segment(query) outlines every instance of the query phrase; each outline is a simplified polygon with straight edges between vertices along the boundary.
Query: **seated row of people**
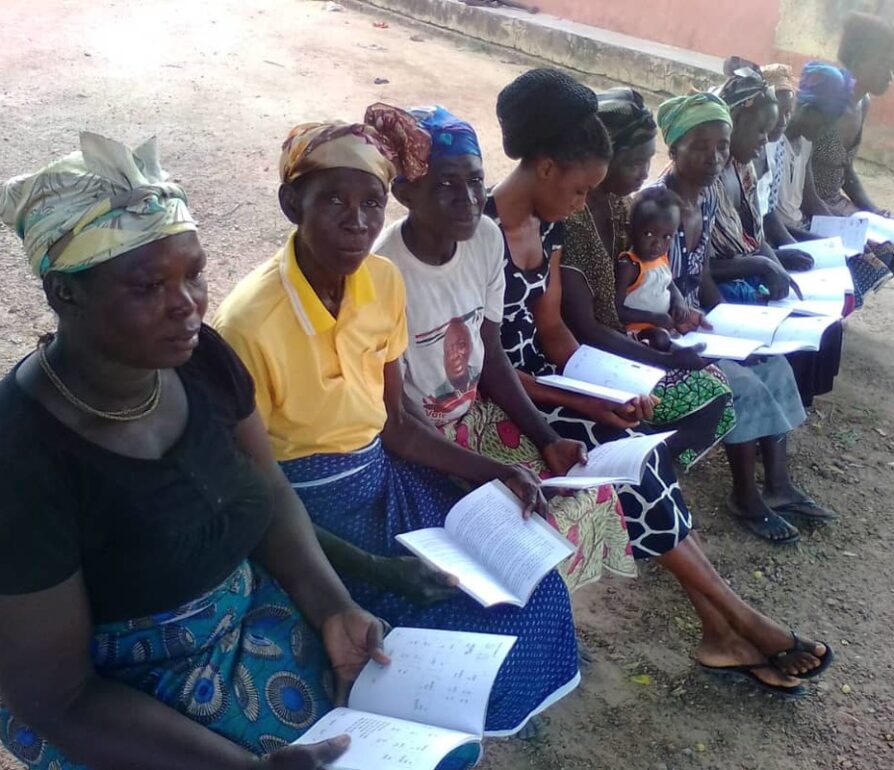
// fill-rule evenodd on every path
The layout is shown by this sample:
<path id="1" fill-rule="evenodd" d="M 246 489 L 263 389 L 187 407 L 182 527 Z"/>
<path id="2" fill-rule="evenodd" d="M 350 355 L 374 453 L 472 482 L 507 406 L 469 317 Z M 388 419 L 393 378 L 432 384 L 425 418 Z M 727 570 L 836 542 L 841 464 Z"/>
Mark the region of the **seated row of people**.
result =
<path id="1" fill-rule="evenodd" d="M 243 279 L 206 327 L 205 256 L 181 188 L 165 179 L 153 142 L 136 149 L 83 133 L 80 151 L 3 185 L 0 214 L 17 231 L 59 323 L 0 385 L 4 506 L 0 542 L 0 740 L 29 767 L 320 767 L 345 745 L 288 746 L 336 702 L 368 659 L 382 661 L 381 638 L 388 624 L 511 634 L 519 637 L 492 691 L 486 726 L 490 735 L 513 735 L 579 682 L 579 657 L 569 593 L 609 572 L 632 576 L 635 560 L 654 558 L 677 578 L 703 624 L 695 659 L 709 672 L 747 677 L 763 689 L 794 698 L 834 660 L 828 644 L 805 641 L 745 603 L 718 574 L 696 540 L 671 458 L 688 468 L 723 441 L 734 477 L 730 506 L 751 530 L 777 544 L 798 539 L 789 517 L 829 518 L 788 476 L 786 435 L 806 419 L 793 368 L 783 357 L 709 365 L 692 350 L 660 349 L 624 332 L 625 301 L 615 277 L 615 259 L 626 252 L 620 275 L 665 249 L 676 293 L 664 311 L 676 328 L 698 327 L 705 310 L 724 300 L 711 259 L 720 188 L 756 102 L 701 93 L 668 100 L 654 117 L 630 88 L 599 95 L 558 70 L 525 72 L 499 94 L 497 114 L 507 155 L 519 163 L 507 178 L 488 190 L 476 131 L 444 108 L 409 110 L 373 104 L 361 124 L 313 123 L 295 126 L 282 146 L 279 201 L 294 230 L 281 250 Z M 439 524 L 466 489 L 496 479 L 573 542 L 577 553 L 541 583 L 525 607 L 483 607 L 404 552 L 396 535 Z M 654 392 L 620 405 L 547 387 L 535 378 L 561 369 L 582 342 L 661 366 L 669 371 Z M 543 497 L 539 479 L 565 473 L 598 443 L 657 428 L 677 430 L 676 442 L 653 452 L 641 483 Z M 627 197 L 646 181 L 659 130 L 673 163 L 640 205 L 636 222 L 659 220 L 661 238 L 630 238 Z M 465 748 L 444 760 L 443 768 L 470 766 L 478 753 Z M 384 230 L 390 192 L 408 213 Z M 765 489 L 755 483 L 756 446 L 765 467 Z M 751 73 L 727 87 L 739 95 Z"/>

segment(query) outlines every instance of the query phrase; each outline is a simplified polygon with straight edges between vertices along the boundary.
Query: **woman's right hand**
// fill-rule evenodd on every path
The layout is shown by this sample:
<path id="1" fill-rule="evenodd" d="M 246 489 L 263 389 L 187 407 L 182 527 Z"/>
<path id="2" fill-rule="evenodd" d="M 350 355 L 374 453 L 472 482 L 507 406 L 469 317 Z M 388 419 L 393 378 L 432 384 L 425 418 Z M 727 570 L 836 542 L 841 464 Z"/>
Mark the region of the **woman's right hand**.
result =
<path id="1" fill-rule="evenodd" d="M 290 745 L 270 753 L 261 758 L 258 763 L 251 766 L 262 770 L 320 770 L 334 761 L 346 751 L 351 743 L 348 735 L 342 735 L 319 743 L 303 745 Z"/>
<path id="2" fill-rule="evenodd" d="M 790 275 L 783 266 L 774 260 L 767 257 L 765 260 L 765 266 L 762 272 L 762 276 L 770 293 L 769 300 L 781 300 L 788 296 L 794 282 Z"/>
<path id="3" fill-rule="evenodd" d="M 523 518 L 528 519 L 535 513 L 545 516 L 548 512 L 548 505 L 541 488 L 540 479 L 526 467 L 519 465 L 505 465 L 504 470 L 497 478 L 519 499 L 523 507 Z"/>
<path id="4" fill-rule="evenodd" d="M 594 397 L 588 396 L 582 396 L 575 400 L 574 410 L 579 412 L 588 419 L 598 423 L 621 429 L 634 428 L 639 424 L 643 414 L 647 411 L 651 412 L 651 403 L 647 410 L 641 399 L 650 397 L 640 397 L 624 404 L 618 404 Z"/>

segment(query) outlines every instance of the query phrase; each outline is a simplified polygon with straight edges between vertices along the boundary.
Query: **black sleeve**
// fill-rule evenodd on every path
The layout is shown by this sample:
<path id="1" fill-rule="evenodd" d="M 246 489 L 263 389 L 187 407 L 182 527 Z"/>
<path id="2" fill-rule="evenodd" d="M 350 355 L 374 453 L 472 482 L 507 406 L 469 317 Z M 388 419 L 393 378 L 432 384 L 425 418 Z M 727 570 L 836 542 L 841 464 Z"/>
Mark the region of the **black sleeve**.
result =
<path id="1" fill-rule="evenodd" d="M 80 567 L 80 536 L 76 506 L 71 487 L 66 478 L 67 472 L 49 452 L 38 443 L 19 436 L 15 456 L 7 449 L 0 457 L 0 595 L 24 594 L 51 588 L 72 576 Z"/>
<path id="2" fill-rule="evenodd" d="M 255 387 L 251 375 L 236 353 L 220 335 L 209 326 L 203 324 L 199 336 L 199 344 L 187 366 L 192 373 L 201 379 L 208 390 L 216 408 L 231 417 L 234 422 L 239 422 L 250 416 L 255 410 Z"/>

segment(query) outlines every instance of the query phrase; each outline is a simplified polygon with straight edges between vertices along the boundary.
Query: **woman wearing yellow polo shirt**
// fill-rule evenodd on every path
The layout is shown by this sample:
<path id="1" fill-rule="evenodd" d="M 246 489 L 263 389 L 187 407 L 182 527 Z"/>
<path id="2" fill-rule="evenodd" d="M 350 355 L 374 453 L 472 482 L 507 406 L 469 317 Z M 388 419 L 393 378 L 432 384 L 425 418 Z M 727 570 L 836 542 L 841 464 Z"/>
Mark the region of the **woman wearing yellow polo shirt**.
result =
<path id="1" fill-rule="evenodd" d="M 403 411 L 401 357 L 407 345 L 404 287 L 398 269 L 388 260 L 368 253 L 383 225 L 387 190 L 398 166 L 406 176 L 418 172 L 412 159 L 429 154 L 417 144 L 428 139 L 409 116 L 392 113 L 382 134 L 366 124 L 311 124 L 295 127 L 285 142 L 281 162 L 280 207 L 297 228 L 279 254 L 247 276 L 221 306 L 215 324 L 238 353 L 255 378 L 258 410 L 266 424 L 277 458 L 318 526 L 376 555 L 405 554 L 394 538 L 402 532 L 441 524 L 461 492 L 444 474 L 452 474 L 477 484 L 499 477 L 533 509 L 544 505 L 535 479 L 522 470 L 484 459 L 447 441 L 423 421 Z M 574 629 L 567 590 L 555 571 L 543 581 L 525 608 L 502 606 L 486 609 L 464 595 L 425 608 L 354 578 L 345 581 L 356 600 L 394 625 L 512 634 L 519 638 L 494 687 L 487 716 L 488 734 L 514 734 L 530 717 L 575 687 L 579 680 Z M 383 134 L 401 136 L 400 147 Z"/>

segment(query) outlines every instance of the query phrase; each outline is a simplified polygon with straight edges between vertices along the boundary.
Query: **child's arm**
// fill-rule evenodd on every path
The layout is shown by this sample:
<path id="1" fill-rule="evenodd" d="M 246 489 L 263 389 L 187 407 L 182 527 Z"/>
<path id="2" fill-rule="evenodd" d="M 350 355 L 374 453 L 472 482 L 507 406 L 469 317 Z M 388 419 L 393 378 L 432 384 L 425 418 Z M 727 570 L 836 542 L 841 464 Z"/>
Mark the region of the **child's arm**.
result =
<path id="1" fill-rule="evenodd" d="M 675 283 L 671 281 L 669 288 L 671 298 L 670 307 L 670 312 L 674 322 L 675 327 L 686 322 L 689 317 L 689 309 L 679 289 Z"/>
<path id="2" fill-rule="evenodd" d="M 620 321 L 625 324 L 636 323 L 645 323 L 668 329 L 673 328 L 674 324 L 673 320 L 669 314 L 665 313 L 646 311 L 630 308 L 625 305 L 628 288 L 634 283 L 639 274 L 640 267 L 628 259 L 621 257 L 618 261 L 615 272 L 616 282 L 616 306 Z"/>

